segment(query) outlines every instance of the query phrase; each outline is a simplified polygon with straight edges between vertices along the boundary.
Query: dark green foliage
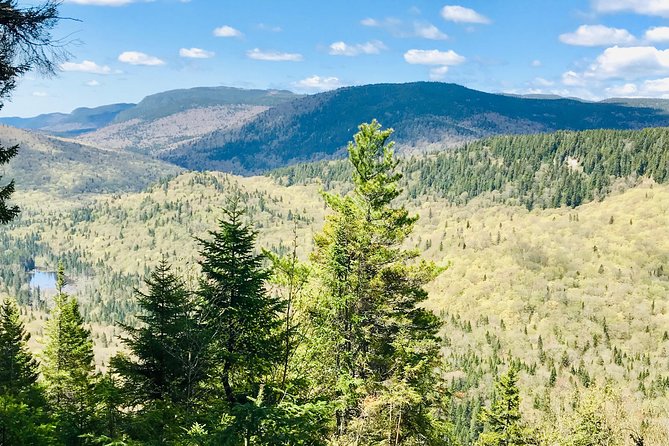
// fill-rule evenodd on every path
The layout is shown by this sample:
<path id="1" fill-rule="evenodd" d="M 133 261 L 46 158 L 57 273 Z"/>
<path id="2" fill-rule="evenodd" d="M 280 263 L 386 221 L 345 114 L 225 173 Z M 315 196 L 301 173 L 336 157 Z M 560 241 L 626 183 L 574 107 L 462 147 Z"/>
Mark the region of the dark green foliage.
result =
<path id="1" fill-rule="evenodd" d="M 423 195 L 439 195 L 458 203 L 465 203 L 473 198 L 486 193 L 495 201 L 541 208 L 568 206 L 574 207 L 592 200 L 606 197 L 615 181 L 622 178 L 633 182 L 642 177 L 649 177 L 659 183 L 669 181 L 669 153 L 666 149 L 666 142 L 669 138 L 669 128 L 652 128 L 634 131 L 598 130 L 579 132 L 560 131 L 548 134 L 505 136 L 489 138 L 433 155 L 410 158 L 400 165 L 404 179 L 402 183 L 409 198 L 415 199 Z M 331 162 L 299 165 L 274 171 L 271 175 L 290 184 L 306 182 L 319 177 L 327 188 L 336 183 L 346 182 L 351 168 L 343 162 Z"/>
<path id="2" fill-rule="evenodd" d="M 212 347 L 213 357 L 227 399 L 230 403 L 245 402 L 247 397 L 256 395 L 279 357 L 281 344 L 277 335 L 283 305 L 278 298 L 269 294 L 264 287 L 270 272 L 262 267 L 263 256 L 255 253 L 255 244 L 256 233 L 242 221 L 243 212 L 236 201 L 224 212 L 226 217 L 220 220 L 218 230 L 210 232 L 211 240 L 199 239 L 203 259 L 201 263 L 203 276 L 199 293 L 203 301 L 203 317 L 215 341 Z"/>
<path id="3" fill-rule="evenodd" d="M 19 395 L 34 392 L 38 374 L 36 361 L 28 350 L 27 343 L 29 336 L 26 332 L 22 322 L 20 321 L 18 308 L 12 300 L 5 299 L 0 306 L 0 393 L 5 394 Z"/>
<path id="4" fill-rule="evenodd" d="M 234 135 L 226 131 L 215 132 L 200 140 L 165 153 L 166 159 L 185 167 L 206 170 L 218 169 L 238 173 L 255 173 L 295 163 L 346 156 L 345 147 L 351 131 L 361 122 L 367 122 L 382 115 L 385 124 L 396 129 L 397 142 L 410 144 L 419 141 L 437 142 L 447 139 L 461 141 L 498 134 L 519 133 L 533 133 L 560 130 L 579 130 L 603 128 L 628 129 L 668 125 L 669 119 L 663 112 L 650 108 L 637 108 L 615 104 L 593 103 L 564 99 L 555 100 L 531 99 L 491 94 L 468 89 L 459 85 L 433 82 L 416 82 L 403 84 L 381 84 L 350 87 L 304 97 L 278 105 L 260 115 Z"/>
<path id="5" fill-rule="evenodd" d="M 3 186 L 0 185 L 0 224 L 5 224 L 11 221 L 18 215 L 19 209 L 17 205 L 12 206 L 7 203 L 15 189 L 14 182 L 13 180 Z M 0 165 L 8 163 L 18 152 L 18 146 L 15 145 L 10 147 L 6 147 L 0 146 Z"/>
<path id="6" fill-rule="evenodd" d="M 149 290 L 145 293 L 138 290 L 136 294 L 141 313 L 136 316 L 141 324 L 139 328 L 124 326 L 129 335 L 123 341 L 131 356 L 117 355 L 112 361 L 113 370 L 122 378 L 122 388 L 125 406 L 135 411 L 132 430 L 138 439 L 144 439 L 150 444 L 161 444 L 181 433 L 178 428 L 185 415 L 184 411 L 192 406 L 206 371 L 206 351 L 208 344 L 198 320 L 195 305 L 181 278 L 174 274 L 164 258 L 145 282 Z"/>
<path id="7" fill-rule="evenodd" d="M 477 441 L 476 446 L 524 446 L 532 443 L 528 442 L 526 429 L 523 425 L 520 410 L 520 401 L 519 390 L 517 386 L 517 371 L 512 365 L 505 375 L 500 376 L 496 384 L 496 391 L 491 407 L 483 409 L 480 413 L 480 417 L 486 428 Z"/>

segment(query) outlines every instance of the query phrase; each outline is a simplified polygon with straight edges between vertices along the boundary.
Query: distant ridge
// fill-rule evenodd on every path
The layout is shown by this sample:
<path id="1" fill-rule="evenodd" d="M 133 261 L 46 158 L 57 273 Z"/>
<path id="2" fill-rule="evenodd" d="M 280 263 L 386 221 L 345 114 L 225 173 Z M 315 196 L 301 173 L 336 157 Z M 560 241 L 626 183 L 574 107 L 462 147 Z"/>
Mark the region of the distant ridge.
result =
<path id="1" fill-rule="evenodd" d="M 236 173 L 251 174 L 298 162 L 331 158 L 343 155 L 345 146 L 360 124 L 376 118 L 385 126 L 395 128 L 394 138 L 400 145 L 419 146 L 423 144 L 438 144 L 442 146 L 498 134 L 526 134 L 559 130 L 614 129 L 631 129 L 669 125 L 669 116 L 660 110 L 647 107 L 637 107 L 626 104 L 585 102 L 580 100 L 527 98 L 481 92 L 453 84 L 433 82 L 418 82 L 402 84 L 381 84 L 347 87 L 319 94 L 302 97 L 276 106 L 262 113 L 235 132 L 215 132 L 161 154 L 162 158 L 190 169 L 231 171 Z"/>

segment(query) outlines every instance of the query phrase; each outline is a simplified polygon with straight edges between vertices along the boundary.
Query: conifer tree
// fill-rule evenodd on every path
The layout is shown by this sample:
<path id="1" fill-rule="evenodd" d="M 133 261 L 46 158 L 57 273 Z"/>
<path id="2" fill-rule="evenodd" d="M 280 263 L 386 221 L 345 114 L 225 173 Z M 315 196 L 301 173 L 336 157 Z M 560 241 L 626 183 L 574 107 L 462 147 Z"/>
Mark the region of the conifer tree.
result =
<path id="1" fill-rule="evenodd" d="M 28 444 L 43 445 L 52 444 L 53 438 L 51 434 L 53 429 L 44 410 L 45 404 L 37 380 L 38 374 L 36 361 L 27 348 L 28 335 L 20 319 L 17 305 L 11 299 L 5 299 L 0 306 L 0 446 L 20 444 Z"/>
<path id="2" fill-rule="evenodd" d="M 200 283 L 199 293 L 202 300 L 203 318 L 211 335 L 212 343 L 211 353 L 212 373 L 223 388 L 223 395 L 237 424 L 231 431 L 236 429 L 245 441 L 250 441 L 250 435 L 255 435 L 263 416 L 257 404 L 271 405 L 275 402 L 269 388 L 265 386 L 281 360 L 282 345 L 279 330 L 284 306 L 280 298 L 267 292 L 266 283 L 269 278 L 269 271 L 262 266 L 264 255 L 255 253 L 256 232 L 243 222 L 243 212 L 236 198 L 224 211 L 225 217 L 219 221 L 218 231 L 210 231 L 211 240 L 198 239 L 201 245 L 201 263 L 203 277 Z"/>
<path id="3" fill-rule="evenodd" d="M 417 305 L 428 297 L 422 287 L 440 271 L 435 265 L 422 262 L 409 264 L 418 256 L 417 252 L 403 249 L 402 244 L 412 230 L 417 217 L 411 216 L 404 207 L 392 207 L 392 201 L 401 193 L 397 183 L 402 176 L 395 171 L 398 161 L 388 140 L 393 130 L 383 130 L 377 121 L 363 125 L 348 147 L 355 188 L 352 194 L 345 196 L 324 193 L 326 203 L 333 211 L 322 233 L 316 237 L 315 263 L 319 266 L 322 289 L 314 323 L 321 331 L 321 336 L 316 342 L 324 346 L 321 359 L 326 369 L 332 370 L 330 387 L 335 387 L 337 441 L 347 442 L 346 438 L 353 438 L 364 443 L 405 444 L 443 444 L 449 428 L 440 414 L 439 380 L 434 371 L 439 362 L 438 345 L 435 336 L 439 325 L 436 316 Z"/>
<path id="4" fill-rule="evenodd" d="M 494 400 L 490 408 L 484 408 L 480 414 L 481 421 L 485 423 L 485 431 L 480 435 L 476 445 L 481 446 L 523 446 L 528 444 L 526 429 L 523 425 L 520 410 L 520 398 L 517 383 L 517 370 L 512 365 L 507 372 L 499 378 L 496 384 L 496 392 Z"/>
<path id="5" fill-rule="evenodd" d="M 85 328 L 77 300 L 64 292 L 65 280 L 63 264 L 59 263 L 56 285 L 57 291 L 54 307 L 51 312 L 47 327 L 47 340 L 43 355 L 42 373 L 45 381 L 47 396 L 54 410 L 59 434 L 64 442 L 69 445 L 83 444 L 80 436 L 91 431 L 93 422 L 94 379 L 95 377 L 93 347 L 90 331 Z"/>
<path id="6" fill-rule="evenodd" d="M 205 351 L 207 346 L 203 337 L 198 335 L 200 328 L 193 302 L 181 278 L 174 274 L 164 258 L 146 281 L 148 292 L 136 291 L 138 303 L 142 311 L 137 317 L 142 324 L 139 328 L 124 326 L 129 336 L 123 340 L 131 356 L 117 355 L 112 361 L 112 366 L 122 379 L 127 406 L 140 409 L 135 415 L 144 422 L 136 423 L 135 435 L 157 444 L 163 444 L 181 428 L 177 422 L 191 408 L 199 383 L 203 380 L 205 372 Z"/>
<path id="7" fill-rule="evenodd" d="M 36 360 L 28 350 L 27 343 L 30 337 L 26 332 L 23 324 L 20 319 L 17 304 L 9 299 L 5 299 L 0 306 L 0 393 L 8 393 L 17 394 L 35 391 L 38 373 Z"/>

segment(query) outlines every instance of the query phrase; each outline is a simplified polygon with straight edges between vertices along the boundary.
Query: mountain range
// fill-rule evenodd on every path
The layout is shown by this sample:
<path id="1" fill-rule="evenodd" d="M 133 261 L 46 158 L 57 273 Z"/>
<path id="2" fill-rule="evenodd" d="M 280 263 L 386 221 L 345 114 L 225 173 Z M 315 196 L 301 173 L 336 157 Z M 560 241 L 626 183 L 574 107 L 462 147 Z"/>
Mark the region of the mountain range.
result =
<path id="1" fill-rule="evenodd" d="M 453 84 L 434 82 L 416 82 L 404 84 L 379 84 L 348 87 L 312 95 L 299 95 L 283 90 L 249 90 L 227 87 L 204 87 L 163 92 L 149 96 L 137 104 L 116 104 L 89 109 L 78 109 L 69 114 L 56 113 L 29 118 L 0 118 L 0 123 L 74 139 L 85 144 L 147 154 L 187 169 L 202 170 L 219 170 L 242 174 L 253 174 L 300 162 L 341 157 L 345 152 L 345 145 L 360 123 L 376 118 L 386 127 L 395 128 L 394 137 L 401 151 L 431 151 L 492 135 L 541 133 L 558 130 L 631 129 L 669 125 L 669 100 L 642 99 L 610 99 L 599 103 L 555 97 L 519 96 L 485 93 Z"/>

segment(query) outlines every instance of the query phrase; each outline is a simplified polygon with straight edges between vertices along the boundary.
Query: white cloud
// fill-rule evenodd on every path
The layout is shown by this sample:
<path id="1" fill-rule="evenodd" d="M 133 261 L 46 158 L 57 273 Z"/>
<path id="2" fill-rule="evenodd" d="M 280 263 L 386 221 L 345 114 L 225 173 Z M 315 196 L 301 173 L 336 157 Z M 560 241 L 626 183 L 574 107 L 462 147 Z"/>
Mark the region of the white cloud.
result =
<path id="1" fill-rule="evenodd" d="M 660 50 L 651 46 L 625 47 L 614 46 L 605 50 L 588 69 L 584 74 L 585 77 L 601 79 L 620 78 L 631 78 L 646 77 L 652 75 L 669 73 L 669 50 Z"/>
<path id="2" fill-rule="evenodd" d="M 444 51 L 436 50 L 425 50 L 411 49 L 404 54 L 405 61 L 410 64 L 433 65 L 449 66 L 463 63 L 466 59 L 452 50 Z"/>
<path id="3" fill-rule="evenodd" d="M 580 25 L 576 31 L 569 33 L 564 33 L 559 36 L 560 41 L 568 45 L 583 46 L 607 46 L 620 44 L 624 45 L 628 45 L 635 42 L 634 36 L 624 29 L 612 28 L 601 25 Z"/>
<path id="4" fill-rule="evenodd" d="M 86 86 L 92 87 L 96 87 L 102 85 L 96 80 L 90 80 L 85 83 Z"/>
<path id="5" fill-rule="evenodd" d="M 129 4 L 134 2 L 136 0 L 66 0 L 65 3 L 69 3 L 81 5 L 106 6 L 121 6 Z"/>
<path id="6" fill-rule="evenodd" d="M 65 62 L 60 65 L 60 70 L 68 72 L 81 72 L 95 74 L 111 74 L 111 68 L 107 65 L 102 66 L 92 61 L 88 60 L 84 60 L 84 61 L 80 63 L 70 62 Z"/>
<path id="7" fill-rule="evenodd" d="M 342 41 L 332 43 L 329 47 L 329 55 L 350 56 L 356 56 L 362 54 L 377 54 L 381 51 L 386 49 L 386 46 L 380 41 L 377 40 L 359 44 L 348 44 Z"/>
<path id="8" fill-rule="evenodd" d="M 432 40 L 444 40 L 448 39 L 448 36 L 432 24 L 426 23 L 414 22 L 414 28 L 415 34 L 419 37 Z"/>
<path id="9" fill-rule="evenodd" d="M 121 62 L 133 65 L 156 66 L 164 65 L 166 63 L 164 61 L 154 56 L 149 55 L 141 52 L 133 51 L 127 51 L 122 53 L 118 56 L 118 60 Z"/>
<path id="10" fill-rule="evenodd" d="M 596 11 L 608 13 L 629 11 L 634 13 L 655 16 L 659 16 L 669 18 L 669 2 L 666 0 L 593 0 L 593 6 Z"/>
<path id="11" fill-rule="evenodd" d="M 380 24 L 376 19 L 370 18 L 365 18 L 360 21 L 361 25 L 371 27 L 376 27 L 380 26 Z"/>
<path id="12" fill-rule="evenodd" d="M 669 98 L 669 77 L 647 80 L 646 80 L 640 84 L 631 83 L 627 83 L 606 88 L 606 92 L 609 96 L 622 97 L 648 97 Z"/>
<path id="13" fill-rule="evenodd" d="M 180 56 L 186 58 L 190 58 L 203 59 L 210 58 L 214 57 L 215 53 L 213 52 L 198 48 L 182 48 L 178 51 Z"/>
<path id="14" fill-rule="evenodd" d="M 335 89 L 341 87 L 342 85 L 340 81 L 337 77 L 322 77 L 317 75 L 313 75 L 294 83 L 295 86 L 302 89 L 319 91 L 323 91 Z"/>
<path id="15" fill-rule="evenodd" d="M 34 91 L 32 94 L 32 96 L 37 97 L 47 97 L 48 95 L 48 93 L 41 91 Z"/>
<path id="16" fill-rule="evenodd" d="M 648 29 L 645 33 L 645 39 L 651 42 L 669 42 L 669 27 L 664 26 L 662 27 L 655 27 Z"/>
<path id="17" fill-rule="evenodd" d="M 540 60 L 536 59 L 531 62 L 531 66 L 537 68 L 535 67 L 540 67 L 542 66 L 542 62 Z"/>
<path id="18" fill-rule="evenodd" d="M 442 67 L 437 67 L 430 69 L 429 76 L 431 80 L 443 80 L 448 71 L 448 66 L 440 66 Z"/>
<path id="19" fill-rule="evenodd" d="M 258 48 L 254 48 L 254 49 L 247 51 L 247 57 L 255 60 L 270 61 L 283 61 L 298 62 L 303 60 L 303 56 L 298 53 L 287 53 L 271 51 L 263 51 Z"/>
<path id="20" fill-rule="evenodd" d="M 218 27 L 213 30 L 213 35 L 217 37 L 240 37 L 244 34 L 237 29 L 227 25 L 223 25 L 225 26 Z"/>
<path id="21" fill-rule="evenodd" d="M 441 13 L 442 17 L 446 20 L 458 23 L 487 24 L 492 23 L 489 19 L 472 9 L 456 5 L 447 5 L 442 8 Z"/>

